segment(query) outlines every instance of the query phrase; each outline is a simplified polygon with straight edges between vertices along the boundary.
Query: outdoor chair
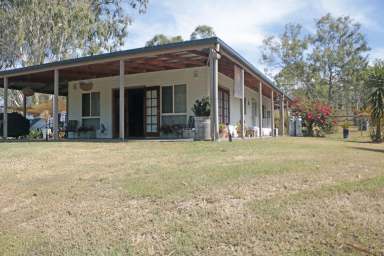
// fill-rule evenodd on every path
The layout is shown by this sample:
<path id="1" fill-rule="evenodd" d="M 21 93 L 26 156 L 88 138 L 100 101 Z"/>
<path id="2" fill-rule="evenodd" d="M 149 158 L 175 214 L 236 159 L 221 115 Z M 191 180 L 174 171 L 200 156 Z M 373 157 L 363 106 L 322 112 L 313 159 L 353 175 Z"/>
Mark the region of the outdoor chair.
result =
<path id="1" fill-rule="evenodd" d="M 68 120 L 68 123 L 65 130 L 65 135 L 68 139 L 68 133 L 71 132 L 75 133 L 78 132 L 78 121 L 76 120 Z"/>
<path id="2" fill-rule="evenodd" d="M 177 138 L 181 138 L 183 135 L 183 129 L 184 129 L 183 125 L 177 124 L 173 125 L 171 127 L 173 133 L 176 134 Z"/>

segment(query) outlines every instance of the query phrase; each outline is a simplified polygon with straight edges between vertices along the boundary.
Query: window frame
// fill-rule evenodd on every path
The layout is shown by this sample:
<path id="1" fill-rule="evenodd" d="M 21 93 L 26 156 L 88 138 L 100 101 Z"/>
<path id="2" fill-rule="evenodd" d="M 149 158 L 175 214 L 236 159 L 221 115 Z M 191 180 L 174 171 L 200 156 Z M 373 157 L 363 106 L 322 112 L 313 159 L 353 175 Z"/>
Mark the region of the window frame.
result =
<path id="1" fill-rule="evenodd" d="M 82 108 L 81 113 L 82 111 L 81 115 L 82 119 L 96 118 L 100 118 L 101 114 L 101 93 L 98 91 L 89 91 L 91 92 L 87 92 L 81 93 L 81 104 Z M 94 94 L 97 93 L 99 94 L 99 115 L 92 115 L 92 94 Z M 83 113 L 83 95 L 87 95 L 88 94 L 89 96 L 89 114 L 88 116 L 84 116 Z"/>
<path id="2" fill-rule="evenodd" d="M 161 116 L 183 115 L 187 115 L 188 103 L 188 87 L 187 83 L 168 83 L 170 84 L 165 84 L 161 86 L 160 95 L 160 102 L 161 100 L 160 108 L 160 112 Z M 182 86 L 180 85 L 184 85 L 186 89 L 186 103 L 185 101 L 186 106 L 185 107 L 186 111 L 184 112 L 175 112 L 175 86 Z M 163 87 L 172 87 L 172 112 L 168 113 L 163 113 Z"/>
<path id="3" fill-rule="evenodd" d="M 244 97 L 244 115 L 247 115 L 247 99 L 248 98 Z"/>
<path id="4" fill-rule="evenodd" d="M 144 135 L 148 137 L 159 136 L 160 134 L 161 126 L 160 128 L 161 118 L 161 104 L 160 100 L 161 94 L 160 86 L 156 85 L 157 86 L 149 86 L 145 87 L 144 102 Z M 147 95 L 150 90 L 151 94 L 150 100 L 151 104 L 149 107 L 148 103 L 147 105 L 148 99 Z M 156 117 L 156 123 L 152 123 L 152 119 L 155 115 Z M 152 103 L 155 98 L 156 100 L 156 105 L 158 106 L 154 106 Z M 157 97 L 153 97 L 153 91 L 156 91 Z M 156 108 L 156 114 L 153 114 L 153 108 Z M 151 131 L 147 131 L 148 125 L 151 127 Z M 157 131 L 152 131 L 153 127 L 157 127 L 156 128 Z M 147 109 L 151 109 L 151 113 L 149 114 Z M 147 121 L 149 116 L 151 120 L 150 122 Z"/>
<path id="5" fill-rule="evenodd" d="M 262 105 L 262 118 L 264 119 L 268 118 L 267 115 L 267 107 L 264 105 Z"/>
<path id="6" fill-rule="evenodd" d="M 230 124 L 230 119 L 231 121 L 230 114 L 230 101 L 231 99 L 230 94 L 230 90 L 227 88 L 219 86 L 218 91 L 218 104 L 220 107 L 220 100 L 221 102 L 221 110 L 219 106 L 218 112 L 219 122 L 219 123 Z M 227 112 L 228 110 L 227 117 L 228 119 L 226 123 L 225 116 L 224 110 L 225 112 L 224 103 L 224 98 L 220 96 L 224 94 L 228 96 L 228 105 Z"/>

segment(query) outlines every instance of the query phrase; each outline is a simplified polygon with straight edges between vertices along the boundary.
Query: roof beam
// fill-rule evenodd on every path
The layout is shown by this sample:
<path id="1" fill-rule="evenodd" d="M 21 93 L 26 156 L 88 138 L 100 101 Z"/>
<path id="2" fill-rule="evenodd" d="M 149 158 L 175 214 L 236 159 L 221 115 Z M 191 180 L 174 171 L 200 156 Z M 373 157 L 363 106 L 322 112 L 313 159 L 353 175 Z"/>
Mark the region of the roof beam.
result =
<path id="1" fill-rule="evenodd" d="M 35 66 L 0 72 L 0 77 L 13 77 L 22 75 L 38 73 L 48 71 L 52 71 L 55 69 L 62 69 L 81 66 L 85 65 L 102 63 L 123 60 L 127 61 L 131 59 L 142 57 L 148 57 L 155 56 L 168 53 L 173 53 L 182 51 L 195 50 L 202 50 L 213 46 L 214 44 L 212 39 L 208 40 L 201 40 L 199 44 L 199 42 L 188 42 L 188 45 L 183 45 L 181 42 L 179 47 L 172 47 L 172 45 L 165 45 L 162 47 L 148 47 L 148 49 L 143 48 L 130 50 L 108 54 L 99 55 L 93 56 L 89 56 L 73 60 L 67 60 L 63 61 L 44 64 L 37 66 Z"/>

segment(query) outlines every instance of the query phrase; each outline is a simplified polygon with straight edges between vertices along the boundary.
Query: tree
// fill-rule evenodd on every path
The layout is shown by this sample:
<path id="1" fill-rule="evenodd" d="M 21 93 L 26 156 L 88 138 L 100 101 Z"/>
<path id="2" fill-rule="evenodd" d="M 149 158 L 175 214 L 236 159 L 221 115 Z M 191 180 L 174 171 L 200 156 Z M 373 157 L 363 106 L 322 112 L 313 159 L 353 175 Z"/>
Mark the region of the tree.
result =
<path id="1" fill-rule="evenodd" d="M 49 0 L 5 0 L 0 2 L 0 36 L 1 62 L 0 67 L 4 68 L 18 66 L 41 64 L 47 61 L 59 60 L 74 56 L 95 54 L 101 52 L 109 52 L 117 49 L 123 45 L 131 20 L 123 6 L 128 5 L 140 12 L 145 11 L 148 0 L 95 0 L 73 1 Z"/>
<path id="2" fill-rule="evenodd" d="M 305 83 L 305 70 L 306 66 L 305 57 L 305 53 L 308 47 L 308 38 L 302 32 L 302 26 L 298 24 L 286 24 L 283 34 L 278 37 L 271 36 L 263 40 L 262 57 L 262 62 L 272 68 L 280 70 L 276 75 L 275 78 L 280 88 L 287 93 L 292 92 L 297 84 L 301 84 Z"/>
<path id="3" fill-rule="evenodd" d="M 94 0 L 72 1 L 50 0 L 1 0 L 0 5 L 0 70 L 18 66 L 22 67 L 44 63 L 48 61 L 56 61 L 72 57 L 96 54 L 102 52 L 111 52 L 121 47 L 128 32 L 128 27 L 132 22 L 126 10 L 127 5 L 141 13 L 146 10 L 148 0 Z M 9 96 L 11 104 L 18 106 L 20 105 L 19 99 L 23 97 L 19 91 L 10 91 Z"/>
<path id="4" fill-rule="evenodd" d="M 200 25 L 198 26 L 197 26 L 190 36 L 191 41 L 192 40 L 203 39 L 212 37 L 216 36 L 216 35 L 212 27 L 207 25 Z"/>
<path id="5" fill-rule="evenodd" d="M 367 66 L 368 62 L 366 53 L 369 49 L 364 35 L 361 31 L 361 24 L 355 23 L 349 16 L 343 17 L 335 18 L 329 14 L 319 19 L 316 24 L 316 34 L 311 37 L 313 50 L 310 56 L 311 59 L 318 69 L 321 81 L 320 82 L 327 85 L 327 99 L 329 104 L 337 105 L 338 101 L 337 97 L 344 98 L 344 102 L 340 103 L 345 105 L 350 99 L 350 91 L 358 80 L 358 77 L 362 77 L 362 73 Z"/>
<path id="6" fill-rule="evenodd" d="M 267 64 L 277 71 L 274 77 L 282 90 L 291 95 L 300 95 L 316 100 L 325 101 L 334 107 L 343 107 L 350 110 L 358 105 L 362 106 L 364 87 L 362 81 L 362 74 L 366 68 L 367 64 L 367 53 L 369 49 L 360 25 L 356 23 L 348 16 L 344 17 L 335 18 L 328 14 L 316 21 L 316 32 L 312 34 L 307 34 L 303 33 L 302 26 L 298 24 L 290 24 L 286 25 L 283 34 L 277 37 L 269 37 L 263 41 L 262 56 L 262 63 Z"/>
<path id="7" fill-rule="evenodd" d="M 375 65 L 368 70 L 367 83 L 369 90 L 370 88 L 369 100 L 368 100 L 371 111 L 371 118 L 373 122 L 376 126 L 376 130 L 374 138 L 374 141 L 379 142 L 383 141 L 382 140 L 381 126 L 382 124 L 381 122 L 384 117 L 384 61 L 377 61 Z"/>
<path id="8" fill-rule="evenodd" d="M 153 38 L 146 42 L 145 46 L 147 47 L 161 45 L 172 43 L 180 42 L 184 41 L 182 37 L 183 36 L 178 35 L 178 36 L 169 37 L 163 34 L 158 34 L 153 37 Z M 215 34 L 212 27 L 205 25 L 199 25 L 190 36 L 191 40 L 195 40 L 200 39 L 207 38 L 215 36 Z"/>
<path id="9" fill-rule="evenodd" d="M 183 41 L 183 38 L 181 36 L 167 37 L 166 35 L 162 34 L 157 34 L 150 40 L 145 43 L 146 47 L 161 45 L 172 43 L 181 42 Z"/>

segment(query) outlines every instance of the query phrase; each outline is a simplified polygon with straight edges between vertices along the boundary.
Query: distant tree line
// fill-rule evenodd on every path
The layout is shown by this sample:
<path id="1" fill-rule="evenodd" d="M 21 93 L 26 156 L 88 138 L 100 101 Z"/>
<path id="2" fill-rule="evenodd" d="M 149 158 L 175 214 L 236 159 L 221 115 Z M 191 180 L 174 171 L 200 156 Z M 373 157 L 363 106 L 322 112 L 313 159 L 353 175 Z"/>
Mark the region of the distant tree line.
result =
<path id="1" fill-rule="evenodd" d="M 148 47 L 151 46 L 162 45 L 172 43 L 180 42 L 184 41 L 183 37 L 179 35 L 175 36 L 167 36 L 163 34 L 158 34 L 144 44 Z M 191 33 L 190 38 L 190 40 L 195 40 L 208 38 L 216 36 L 214 30 L 211 26 L 205 25 L 200 25 L 195 28 L 195 30 Z"/>
<path id="2" fill-rule="evenodd" d="M 278 70 L 274 77 L 279 87 L 291 96 L 300 96 L 315 100 L 323 101 L 331 105 L 336 109 L 345 111 L 349 113 L 354 109 L 361 109 L 367 102 L 367 88 L 364 82 L 364 73 L 368 66 L 369 49 L 365 36 L 361 30 L 361 26 L 349 17 L 333 17 L 330 13 L 315 21 L 315 31 L 311 33 L 305 33 L 301 24 L 287 24 L 281 36 L 272 36 L 264 39 L 262 50 L 262 63 L 266 65 L 271 69 Z"/>

